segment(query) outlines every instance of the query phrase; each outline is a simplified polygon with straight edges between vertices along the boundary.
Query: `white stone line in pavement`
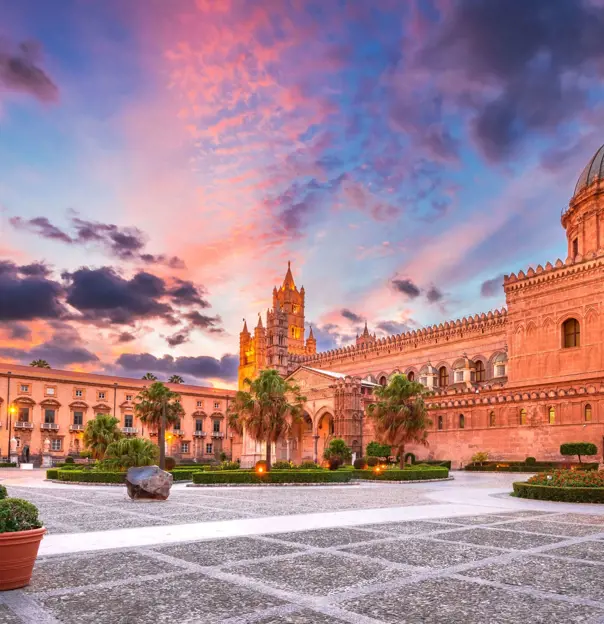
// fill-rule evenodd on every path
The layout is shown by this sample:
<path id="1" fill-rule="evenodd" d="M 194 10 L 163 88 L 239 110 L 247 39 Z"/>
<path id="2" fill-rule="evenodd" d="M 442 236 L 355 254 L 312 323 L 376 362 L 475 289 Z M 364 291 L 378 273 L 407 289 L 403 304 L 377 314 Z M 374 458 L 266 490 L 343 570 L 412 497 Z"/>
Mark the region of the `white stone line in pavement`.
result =
<path id="1" fill-rule="evenodd" d="M 15 591 L 2 594 L 2 603 L 6 604 L 25 624 L 62 624 L 57 619 L 34 600 L 32 596 L 23 592 Z"/>
<path id="2" fill-rule="evenodd" d="M 411 506 L 280 516 L 241 519 L 195 523 L 191 524 L 142 527 L 83 533 L 48 535 L 41 543 L 39 555 L 50 555 L 88 551 L 153 545 L 229 537 L 267 534 L 335 527 L 350 527 L 365 524 L 373 524 L 399 521 L 429 519 L 477 514 L 475 508 L 471 506 L 458 505 L 453 508 L 448 505 L 422 505 L 415 507 Z"/>

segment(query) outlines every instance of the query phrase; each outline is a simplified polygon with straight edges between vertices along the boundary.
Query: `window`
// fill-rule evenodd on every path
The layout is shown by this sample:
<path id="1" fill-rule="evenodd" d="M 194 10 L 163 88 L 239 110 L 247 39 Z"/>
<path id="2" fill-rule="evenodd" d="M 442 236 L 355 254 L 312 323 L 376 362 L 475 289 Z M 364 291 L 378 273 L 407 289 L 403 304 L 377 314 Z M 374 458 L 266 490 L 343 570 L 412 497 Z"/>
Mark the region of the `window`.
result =
<path id="1" fill-rule="evenodd" d="M 189 442 L 182 442 L 181 445 L 181 450 L 180 452 L 184 454 L 188 454 L 189 452 Z"/>
<path id="2" fill-rule="evenodd" d="M 29 408 L 27 407 L 21 407 L 19 408 L 18 417 L 18 421 L 21 422 L 28 422 L 29 420 Z"/>
<path id="3" fill-rule="evenodd" d="M 556 415 L 555 413 L 555 409 L 552 405 L 549 409 L 549 424 L 551 425 L 555 424 Z"/>
<path id="4" fill-rule="evenodd" d="M 490 427 L 494 427 L 496 424 L 496 418 L 494 410 L 489 413 L 489 425 Z"/>
<path id="5" fill-rule="evenodd" d="M 207 445 L 206 443 L 206 454 L 212 454 L 213 450 L 213 446 L 212 443 L 208 443 Z"/>
<path id="6" fill-rule="evenodd" d="M 203 407 L 203 401 L 201 400 L 197 400 L 196 405 L 198 407 Z"/>
<path id="7" fill-rule="evenodd" d="M 62 439 L 60 438 L 55 438 L 50 441 L 51 443 L 51 450 L 54 451 L 61 451 L 62 449 Z"/>
<path id="8" fill-rule="evenodd" d="M 460 429 L 464 429 L 465 427 L 465 418 L 463 414 L 460 414 L 459 417 L 459 427 Z"/>
<path id="9" fill-rule="evenodd" d="M 584 418 L 585 422 L 591 422 L 592 420 L 592 408 L 590 404 L 586 404 L 584 410 Z"/>
<path id="10" fill-rule="evenodd" d="M 133 416 L 132 414 L 128 414 L 124 416 L 124 425 L 125 427 L 132 428 L 133 426 Z"/>
<path id="11" fill-rule="evenodd" d="M 438 417 L 438 430 L 442 430 L 443 428 L 443 417 L 444 416 L 440 415 Z"/>
<path id="12" fill-rule="evenodd" d="M 503 364 L 497 364 L 495 368 L 495 376 L 497 377 L 501 377 L 505 376 L 505 365 Z"/>
<path id="13" fill-rule="evenodd" d="M 175 422 L 173 426 L 173 430 L 180 430 L 181 428 L 181 423 L 180 419 L 176 421 Z"/>
<path id="14" fill-rule="evenodd" d="M 413 371 L 410 371 L 407 375 L 407 379 L 410 381 L 414 381 L 415 379 L 415 375 Z"/>
<path id="15" fill-rule="evenodd" d="M 127 395 L 126 396 L 126 400 L 127 402 L 131 402 L 133 399 L 133 395 L 129 394 Z"/>
<path id="16" fill-rule="evenodd" d="M 200 419 L 196 419 L 195 424 L 195 431 L 199 432 L 203 431 L 203 421 Z"/>
<path id="17" fill-rule="evenodd" d="M 571 348 L 580 346 L 580 326 L 578 321 L 573 318 L 569 318 L 562 324 L 563 334 L 563 348 Z"/>
<path id="18" fill-rule="evenodd" d="M 216 433 L 220 432 L 220 420 L 218 419 L 214 419 L 213 422 L 213 432 Z"/>
<path id="19" fill-rule="evenodd" d="M 21 384 L 20 387 L 20 392 L 23 393 L 29 393 L 29 385 L 27 384 Z"/>
<path id="20" fill-rule="evenodd" d="M 527 423 L 527 412 L 525 408 L 521 408 L 523 409 L 520 409 L 519 418 L 520 425 L 526 425 Z"/>
<path id="21" fill-rule="evenodd" d="M 56 393 L 56 388 L 54 387 L 46 387 L 46 395 L 50 396 L 54 396 Z"/>
<path id="22" fill-rule="evenodd" d="M 447 369 L 445 366 L 441 366 L 439 370 L 439 387 L 444 388 L 448 386 L 449 380 L 449 374 Z"/>
<path id="23" fill-rule="evenodd" d="M 456 383 L 463 382 L 463 380 L 464 376 L 463 371 L 455 371 L 455 381 Z"/>
<path id="24" fill-rule="evenodd" d="M 81 411 L 74 411 L 73 414 L 73 424 L 76 425 L 83 425 L 83 412 Z"/>
<path id="25" fill-rule="evenodd" d="M 99 391 L 97 394 L 98 401 L 99 400 L 104 400 L 106 397 L 106 393 L 103 391 Z"/>
<path id="26" fill-rule="evenodd" d="M 573 258 L 577 256 L 579 253 L 578 238 L 574 238 L 572 242 L 572 254 Z"/>
<path id="27" fill-rule="evenodd" d="M 214 409 L 220 409 L 220 403 L 218 402 L 214 402 Z"/>
<path id="28" fill-rule="evenodd" d="M 427 385 L 427 377 L 420 377 L 420 383 L 425 386 Z"/>
<path id="29" fill-rule="evenodd" d="M 45 424 L 54 424 L 55 420 L 55 410 L 53 409 L 45 409 L 44 412 L 44 420 Z"/>
<path id="30" fill-rule="evenodd" d="M 16 443 L 16 448 L 21 448 L 21 438 L 18 436 L 15 437 Z"/>
<path id="31" fill-rule="evenodd" d="M 75 389 L 74 394 L 74 395 L 76 398 L 80 398 L 83 397 L 83 390 L 81 389 Z"/>
<path id="32" fill-rule="evenodd" d="M 478 382 L 484 382 L 485 380 L 485 368 L 484 364 L 481 360 L 477 360 L 475 363 L 475 381 Z"/>

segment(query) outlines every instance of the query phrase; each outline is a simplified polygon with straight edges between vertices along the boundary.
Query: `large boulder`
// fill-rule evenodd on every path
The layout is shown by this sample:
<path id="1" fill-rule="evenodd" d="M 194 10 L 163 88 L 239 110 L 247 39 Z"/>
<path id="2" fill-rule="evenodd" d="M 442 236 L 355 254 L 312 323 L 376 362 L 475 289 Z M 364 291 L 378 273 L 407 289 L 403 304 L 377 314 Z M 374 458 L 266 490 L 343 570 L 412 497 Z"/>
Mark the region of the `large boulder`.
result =
<path id="1" fill-rule="evenodd" d="M 126 477 L 126 484 L 129 497 L 134 500 L 140 499 L 163 500 L 167 500 L 174 477 L 169 473 L 162 470 L 157 466 L 147 466 L 145 467 L 135 467 L 128 469 Z"/>

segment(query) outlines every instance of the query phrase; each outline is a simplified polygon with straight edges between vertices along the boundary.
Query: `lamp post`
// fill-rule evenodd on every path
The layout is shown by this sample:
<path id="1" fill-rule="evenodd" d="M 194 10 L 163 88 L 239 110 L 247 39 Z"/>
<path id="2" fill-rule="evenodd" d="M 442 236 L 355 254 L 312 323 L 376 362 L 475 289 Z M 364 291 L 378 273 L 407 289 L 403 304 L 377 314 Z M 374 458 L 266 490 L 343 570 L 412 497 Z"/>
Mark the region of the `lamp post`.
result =
<path id="1" fill-rule="evenodd" d="M 13 416 L 17 410 L 13 404 L 8 407 L 9 417 L 8 437 L 9 451 L 9 462 L 13 462 L 13 458 L 16 458 L 16 449 L 13 448 L 14 444 L 13 445 L 12 426 Z M 16 439 L 15 444 L 16 446 Z"/>
<path id="2" fill-rule="evenodd" d="M 166 418 L 166 399 L 164 396 L 162 403 L 162 412 L 160 420 L 159 431 L 158 437 L 160 454 L 159 455 L 159 466 L 161 470 L 165 470 L 165 446 L 166 442 L 165 440 Z"/>

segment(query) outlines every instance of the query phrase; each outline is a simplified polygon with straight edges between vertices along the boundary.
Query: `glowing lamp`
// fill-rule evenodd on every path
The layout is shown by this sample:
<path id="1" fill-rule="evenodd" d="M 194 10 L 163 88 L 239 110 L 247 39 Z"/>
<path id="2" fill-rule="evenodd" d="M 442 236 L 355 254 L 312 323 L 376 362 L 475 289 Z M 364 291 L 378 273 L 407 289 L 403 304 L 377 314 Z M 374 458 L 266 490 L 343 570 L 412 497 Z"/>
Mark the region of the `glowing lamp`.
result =
<path id="1" fill-rule="evenodd" d="M 9 412 L 12 414 L 14 414 L 16 413 L 16 409 L 14 405 L 11 405 L 9 408 Z"/>
<path id="2" fill-rule="evenodd" d="M 259 466 L 258 468 L 257 466 L 257 472 L 258 474 L 262 474 L 264 471 L 264 470 L 263 466 Z"/>

